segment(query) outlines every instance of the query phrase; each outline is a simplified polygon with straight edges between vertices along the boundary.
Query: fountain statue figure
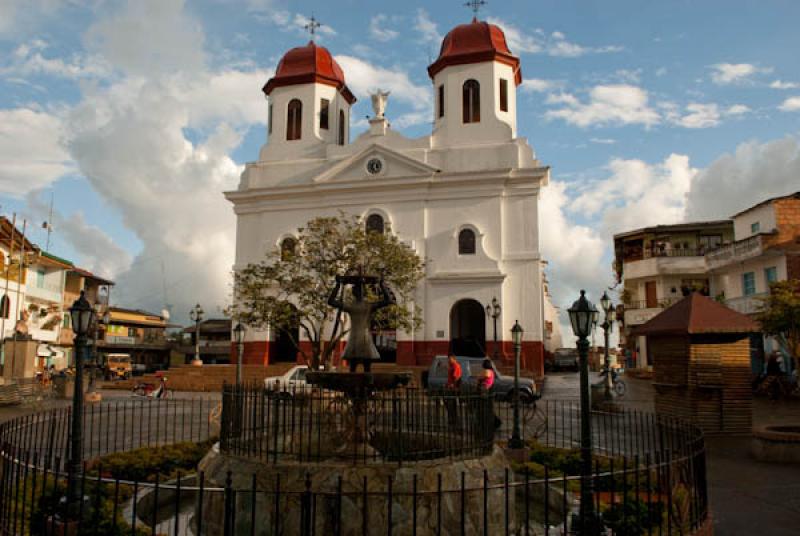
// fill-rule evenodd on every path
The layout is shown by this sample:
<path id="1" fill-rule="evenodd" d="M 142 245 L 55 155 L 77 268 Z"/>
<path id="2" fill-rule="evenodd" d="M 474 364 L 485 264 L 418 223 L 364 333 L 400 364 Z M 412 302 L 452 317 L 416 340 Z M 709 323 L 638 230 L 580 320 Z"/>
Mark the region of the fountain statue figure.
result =
<path id="1" fill-rule="evenodd" d="M 371 331 L 371 324 L 374 313 L 380 309 L 395 303 L 394 297 L 386 285 L 384 280 L 375 277 L 360 274 L 356 275 L 342 276 L 337 275 L 335 285 L 328 299 L 328 304 L 339 309 L 339 316 L 342 311 L 348 313 L 350 320 L 350 329 L 345 349 L 342 358 L 348 362 L 351 372 L 355 372 L 359 363 L 363 365 L 364 372 L 370 372 L 372 362 L 380 360 L 380 355 L 373 341 Z M 377 285 L 378 301 L 370 301 L 367 296 L 367 285 Z M 352 286 L 352 298 L 346 301 L 344 297 L 343 286 L 348 284 Z"/>

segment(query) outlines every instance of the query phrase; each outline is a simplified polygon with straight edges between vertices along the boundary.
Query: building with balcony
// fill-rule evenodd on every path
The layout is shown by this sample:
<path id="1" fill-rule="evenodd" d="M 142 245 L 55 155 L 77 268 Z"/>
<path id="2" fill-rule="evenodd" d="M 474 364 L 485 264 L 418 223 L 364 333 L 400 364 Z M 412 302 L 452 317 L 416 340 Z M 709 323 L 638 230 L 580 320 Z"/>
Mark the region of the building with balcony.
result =
<path id="1" fill-rule="evenodd" d="M 199 346 L 200 358 L 204 364 L 226 364 L 236 357 L 236 350 L 231 339 L 231 319 L 207 319 L 199 323 L 199 330 L 193 325 L 182 330 L 182 337 L 178 352 L 184 355 L 184 362 L 189 364 L 194 358 L 197 333 L 199 331 Z"/>
<path id="2" fill-rule="evenodd" d="M 108 307 L 107 323 L 101 324 L 97 344 L 98 360 L 100 364 L 105 364 L 108 354 L 121 354 L 128 355 L 131 359 L 135 372 L 151 372 L 168 368 L 170 360 L 170 345 L 166 335 L 166 329 L 170 326 L 165 316 L 144 311 L 113 306 Z"/>
<path id="3" fill-rule="evenodd" d="M 646 345 L 646 337 L 630 337 L 631 330 L 648 321 L 660 312 L 692 292 L 699 292 L 705 295 L 710 295 L 710 283 L 707 273 L 705 255 L 733 242 L 734 226 L 731 220 L 714 221 L 654 226 L 618 234 L 614 236 L 615 257 L 614 266 L 618 283 L 622 284 L 621 297 L 624 312 L 621 319 L 620 344 L 625 348 L 628 367 L 646 367 L 652 364 Z"/>
<path id="4" fill-rule="evenodd" d="M 705 255 L 711 284 L 711 294 L 731 308 L 743 314 L 753 315 L 761 309 L 762 299 L 768 295 L 770 283 L 791 279 L 800 279 L 800 192 L 768 199 L 732 216 L 735 241 Z M 762 358 L 775 350 L 782 351 L 773 339 L 759 337 L 753 339 L 753 369 L 759 372 Z M 783 359 L 786 364 L 791 363 L 790 359 Z"/>

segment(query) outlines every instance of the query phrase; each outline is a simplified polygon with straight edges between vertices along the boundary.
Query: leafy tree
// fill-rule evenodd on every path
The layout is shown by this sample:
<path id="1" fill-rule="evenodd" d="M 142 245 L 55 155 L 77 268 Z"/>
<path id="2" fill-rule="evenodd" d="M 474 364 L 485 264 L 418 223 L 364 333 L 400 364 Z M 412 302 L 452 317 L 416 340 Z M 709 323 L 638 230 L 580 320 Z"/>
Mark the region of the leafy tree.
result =
<path id="1" fill-rule="evenodd" d="M 761 326 L 764 333 L 775 337 L 781 346 L 789 351 L 791 356 L 797 361 L 800 357 L 800 279 L 773 282 L 770 286 L 770 292 L 768 296 L 762 299 L 763 305 L 761 310 L 756 317 Z"/>
<path id="2" fill-rule="evenodd" d="M 334 287 L 336 275 L 353 274 L 361 270 L 366 274 L 382 277 L 396 297 L 397 304 L 381 309 L 376 314 L 375 320 L 377 329 L 396 329 L 412 332 L 420 326 L 420 309 L 412 301 L 416 285 L 423 275 L 423 262 L 412 248 L 398 239 L 387 226 L 384 233 L 366 231 L 363 223 L 357 216 L 341 213 L 337 216 L 315 218 L 299 229 L 292 249 L 278 247 L 267 253 L 265 260 L 248 265 L 234 274 L 235 304 L 229 312 L 234 319 L 250 326 L 263 328 L 270 326 L 287 334 L 308 365 L 314 367 L 327 366 L 338 343 L 349 332 L 342 317 L 341 322 L 335 322 L 336 310 L 328 305 L 328 298 Z M 310 343 L 311 351 L 301 346 L 290 328 L 296 325 Z M 368 299 L 376 299 L 374 289 L 368 289 Z"/>

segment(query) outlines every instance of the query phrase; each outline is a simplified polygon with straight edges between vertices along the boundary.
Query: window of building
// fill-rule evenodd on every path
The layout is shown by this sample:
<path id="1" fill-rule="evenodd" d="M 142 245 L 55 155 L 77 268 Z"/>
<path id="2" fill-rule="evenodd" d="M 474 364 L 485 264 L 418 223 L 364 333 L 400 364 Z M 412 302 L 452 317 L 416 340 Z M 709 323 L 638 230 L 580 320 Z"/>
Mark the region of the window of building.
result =
<path id="1" fill-rule="evenodd" d="M 8 296 L 4 294 L 0 300 L 0 317 L 3 318 L 8 319 L 10 314 L 10 300 Z"/>
<path id="2" fill-rule="evenodd" d="M 480 85 L 476 80 L 470 79 L 465 82 L 463 86 L 462 96 L 463 104 L 463 123 L 475 123 L 480 122 Z"/>
<path id="3" fill-rule="evenodd" d="M 755 222 L 751 224 L 751 233 L 754 234 L 760 232 L 760 222 Z"/>
<path id="4" fill-rule="evenodd" d="M 720 247 L 722 243 L 722 235 L 704 235 L 699 237 L 699 246 L 702 251 L 709 251 L 714 250 Z"/>
<path id="5" fill-rule="evenodd" d="M 743 274 L 742 278 L 743 284 L 743 295 L 746 296 L 754 295 L 756 293 L 755 272 L 748 272 Z"/>
<path id="6" fill-rule="evenodd" d="M 372 214 L 368 216 L 365 224 L 365 228 L 367 233 L 374 232 L 378 233 L 383 234 L 385 230 L 385 224 L 384 220 L 382 216 L 378 214 Z"/>
<path id="7" fill-rule="evenodd" d="M 300 140 L 301 138 L 302 110 L 302 105 L 301 101 L 297 99 L 294 99 L 289 102 L 287 116 L 287 141 Z"/>
<path id="8" fill-rule="evenodd" d="M 269 103 L 268 112 L 268 134 L 271 134 L 273 129 L 273 105 Z"/>
<path id="9" fill-rule="evenodd" d="M 297 245 L 297 241 L 292 237 L 287 237 L 282 240 L 280 246 L 281 260 L 285 261 L 293 257 L 296 252 Z"/>
<path id="10" fill-rule="evenodd" d="M 345 131 L 346 125 L 345 114 L 343 110 L 340 110 L 339 114 L 338 129 L 338 145 L 345 145 Z"/>
<path id="11" fill-rule="evenodd" d="M 67 329 L 71 328 L 71 320 L 70 313 L 64 311 L 64 315 L 62 323 L 62 328 L 67 328 Z"/>
<path id="12" fill-rule="evenodd" d="M 45 285 L 45 275 L 46 275 L 44 270 L 37 270 L 36 274 L 37 274 L 36 284 L 37 288 L 43 288 Z"/>
<path id="13" fill-rule="evenodd" d="M 506 79 L 501 78 L 499 81 L 500 110 L 504 112 L 508 112 L 508 83 Z"/>
<path id="14" fill-rule="evenodd" d="M 438 88 L 438 117 L 440 118 L 444 117 L 445 109 L 445 100 L 444 85 L 440 85 Z"/>
<path id="15" fill-rule="evenodd" d="M 764 272 L 765 276 L 765 280 L 768 286 L 778 280 L 777 269 L 776 267 L 767 267 Z"/>
<path id="16" fill-rule="evenodd" d="M 476 239 L 474 231 L 470 229 L 463 229 L 459 232 L 458 239 L 458 251 L 460 255 L 471 255 L 476 253 Z"/>
<path id="17" fill-rule="evenodd" d="M 320 99 L 320 112 L 319 125 L 320 129 L 329 130 L 329 111 L 330 101 L 327 99 Z"/>

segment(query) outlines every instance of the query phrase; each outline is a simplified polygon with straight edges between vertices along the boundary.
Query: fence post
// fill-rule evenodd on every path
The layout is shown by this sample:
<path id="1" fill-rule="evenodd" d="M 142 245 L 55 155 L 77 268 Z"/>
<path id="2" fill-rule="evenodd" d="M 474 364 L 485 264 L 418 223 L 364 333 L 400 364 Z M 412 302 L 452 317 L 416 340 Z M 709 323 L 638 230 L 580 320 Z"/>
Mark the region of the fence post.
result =
<path id="1" fill-rule="evenodd" d="M 302 494 L 301 499 L 301 513 L 300 511 L 301 521 L 300 532 L 301 536 L 308 536 L 312 534 L 311 519 L 312 495 L 310 474 L 306 472 L 305 485 L 305 490 Z"/>
<path id="2" fill-rule="evenodd" d="M 232 500 L 233 496 L 232 483 L 232 474 L 229 470 L 226 477 L 224 496 L 224 508 L 223 531 L 224 536 L 231 536 L 233 531 L 232 523 L 233 517 L 233 507 Z"/>

